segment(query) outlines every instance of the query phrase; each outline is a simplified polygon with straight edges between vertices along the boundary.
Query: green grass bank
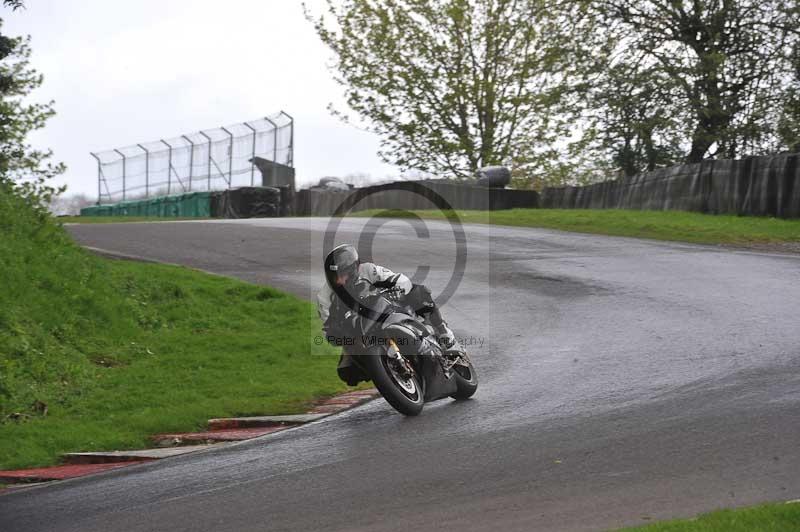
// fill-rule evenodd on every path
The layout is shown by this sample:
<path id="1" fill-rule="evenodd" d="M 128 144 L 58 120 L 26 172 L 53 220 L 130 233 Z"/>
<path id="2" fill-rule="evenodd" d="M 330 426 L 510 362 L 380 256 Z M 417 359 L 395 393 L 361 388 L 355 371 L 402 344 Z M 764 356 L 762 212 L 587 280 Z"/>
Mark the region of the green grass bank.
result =
<path id="1" fill-rule="evenodd" d="M 49 217 L 36 214 L 19 199 L 0 188 L 0 368 L 0 470 L 54 464 L 63 452 L 134 448 L 148 445 L 148 435 L 202 428 L 209 417 L 300 412 L 313 399 L 346 389 L 336 376 L 337 351 L 326 345 L 318 346 L 312 341 L 320 326 L 312 304 L 276 290 L 178 267 L 109 260 L 91 255 L 75 245 L 63 228 Z"/>
<path id="2" fill-rule="evenodd" d="M 544 228 L 594 234 L 633 237 L 706 244 L 745 245 L 787 243 L 800 243 L 800 220 L 713 215 L 674 211 L 661 211 L 557 209 L 510 209 L 512 210 L 482 211 L 460 210 L 455 211 L 462 222 Z M 407 217 L 411 215 L 408 211 L 378 210 L 356 212 L 353 216 Z M 445 213 L 434 210 L 412 211 L 418 217 L 433 219 L 445 219 Z"/>
<path id="3" fill-rule="evenodd" d="M 622 529 L 622 532 L 788 532 L 794 532 L 800 530 L 800 503 L 778 503 L 733 510 L 722 510 L 701 515 L 693 519 L 662 522 L 638 527 Z"/>

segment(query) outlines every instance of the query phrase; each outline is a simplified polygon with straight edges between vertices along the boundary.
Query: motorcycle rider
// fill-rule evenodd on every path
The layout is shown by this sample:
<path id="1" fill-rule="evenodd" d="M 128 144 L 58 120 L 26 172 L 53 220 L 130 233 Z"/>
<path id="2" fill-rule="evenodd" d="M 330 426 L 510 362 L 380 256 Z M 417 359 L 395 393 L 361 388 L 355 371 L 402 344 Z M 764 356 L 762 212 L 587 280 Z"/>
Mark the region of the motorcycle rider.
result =
<path id="1" fill-rule="evenodd" d="M 351 318 L 354 314 L 352 307 L 352 288 L 359 279 L 365 279 L 377 288 L 394 289 L 390 295 L 410 305 L 417 314 L 427 319 L 434 328 L 440 345 L 446 350 L 457 348 L 455 336 L 444 320 L 439 309 L 433 300 L 430 290 L 423 285 L 413 284 L 406 275 L 394 272 L 382 266 L 367 262 L 361 262 L 355 247 L 349 244 L 343 244 L 333 249 L 324 259 L 325 283 L 317 294 L 318 311 L 326 337 L 334 333 L 352 334 Z M 349 365 L 348 356 L 346 351 L 341 358 L 339 375 L 343 376 L 342 367 Z"/>

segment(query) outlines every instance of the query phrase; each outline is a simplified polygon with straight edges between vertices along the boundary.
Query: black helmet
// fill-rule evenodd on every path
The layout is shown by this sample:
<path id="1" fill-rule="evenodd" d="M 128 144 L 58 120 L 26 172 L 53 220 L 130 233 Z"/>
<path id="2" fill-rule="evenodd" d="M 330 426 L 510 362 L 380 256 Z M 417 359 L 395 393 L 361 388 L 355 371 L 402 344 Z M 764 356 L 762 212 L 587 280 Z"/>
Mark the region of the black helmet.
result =
<path id="1" fill-rule="evenodd" d="M 357 280 L 359 261 L 358 253 L 355 247 L 349 244 L 343 244 L 333 249 L 326 257 L 324 262 L 325 276 L 329 286 L 336 292 L 340 292 L 341 288 L 337 283 L 337 277 L 347 275 L 348 277 L 348 284 L 352 284 Z"/>

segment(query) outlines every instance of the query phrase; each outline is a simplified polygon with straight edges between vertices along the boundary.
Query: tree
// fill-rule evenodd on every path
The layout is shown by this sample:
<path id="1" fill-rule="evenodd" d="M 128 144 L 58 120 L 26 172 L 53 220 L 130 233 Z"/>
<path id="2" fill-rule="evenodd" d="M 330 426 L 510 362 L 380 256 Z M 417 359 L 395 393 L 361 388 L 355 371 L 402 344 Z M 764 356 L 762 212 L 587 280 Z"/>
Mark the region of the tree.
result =
<path id="1" fill-rule="evenodd" d="M 794 2 L 788 3 L 780 0 L 594 0 L 593 7 L 606 22 L 607 31 L 620 33 L 618 61 L 629 64 L 644 62 L 645 70 L 667 79 L 668 83 L 676 88 L 677 108 L 688 110 L 691 127 L 687 140 L 685 160 L 691 163 L 719 155 L 729 157 L 774 150 L 776 143 L 775 123 L 791 68 L 787 52 L 798 39 L 798 9 Z"/>
<path id="2" fill-rule="evenodd" d="M 43 77 L 29 66 L 30 48 L 30 37 L 9 37 L 0 33 L 0 186 L 25 198 L 33 205 L 45 209 L 55 194 L 60 193 L 65 188 L 56 188 L 48 184 L 49 179 L 65 171 L 65 165 L 51 163 L 52 152 L 33 149 L 26 141 L 31 131 L 44 127 L 47 120 L 54 114 L 52 101 L 45 104 L 29 103 L 26 99 L 30 92 L 41 85 Z M 22 2 L 15 0 L 5 0 L 4 5 L 16 9 L 22 6 Z"/>
<path id="3" fill-rule="evenodd" d="M 665 75 L 653 66 L 645 67 L 640 61 L 609 64 L 602 74 L 586 91 L 583 115 L 587 124 L 581 148 L 597 153 L 601 159 L 608 161 L 608 168 L 614 168 L 624 175 L 629 176 L 645 171 L 674 164 L 682 159 L 680 145 L 686 135 L 686 124 L 690 119 L 686 110 L 676 104 L 676 88 Z"/>
<path id="4" fill-rule="evenodd" d="M 800 152 L 800 44 L 795 44 L 790 56 L 793 68 L 792 79 L 784 95 L 784 99 L 781 109 L 780 117 L 778 121 L 778 132 L 783 148 L 793 152 Z"/>
<path id="5" fill-rule="evenodd" d="M 320 37 L 335 53 L 337 80 L 344 87 L 347 104 L 382 138 L 380 157 L 404 170 L 412 169 L 432 173 L 448 173 L 458 178 L 473 175 L 481 166 L 533 159 L 537 149 L 548 146 L 571 127 L 556 105 L 564 105 L 572 73 L 596 61 L 589 47 L 579 48 L 574 36 L 580 34 L 591 40 L 590 19 L 585 16 L 582 2 L 563 2 L 556 11 L 546 0 L 349 0 L 342 3 L 327 0 L 327 13 L 318 17 L 305 10 Z"/>
<path id="6" fill-rule="evenodd" d="M 68 215 L 75 216 L 80 214 L 81 209 L 96 204 L 96 198 L 92 198 L 83 193 L 76 193 L 78 194 L 66 195 L 63 194 L 53 197 L 48 207 L 50 212 L 54 215 L 58 216 L 63 215 Z"/>

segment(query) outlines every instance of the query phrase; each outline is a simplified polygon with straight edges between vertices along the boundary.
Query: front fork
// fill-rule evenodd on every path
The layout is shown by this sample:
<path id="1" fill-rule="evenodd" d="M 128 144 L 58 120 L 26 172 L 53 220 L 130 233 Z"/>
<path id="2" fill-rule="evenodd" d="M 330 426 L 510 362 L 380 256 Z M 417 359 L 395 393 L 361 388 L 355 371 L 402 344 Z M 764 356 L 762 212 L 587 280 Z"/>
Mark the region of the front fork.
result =
<path id="1" fill-rule="evenodd" d="M 429 356 L 438 361 L 444 374 L 447 379 L 451 377 L 454 366 L 459 363 L 464 364 L 462 357 L 466 358 L 466 353 L 460 353 L 457 357 L 446 356 L 439 345 L 430 340 L 430 336 L 425 336 L 422 341 L 425 342 L 424 346 L 420 351 L 420 355 L 425 356 Z M 405 362 L 405 358 L 401 356 L 399 349 L 394 340 L 389 340 L 390 347 L 388 350 L 390 358 L 394 356 L 400 356 Z"/>
<path id="2" fill-rule="evenodd" d="M 415 373 L 414 369 L 406 358 L 401 352 L 395 341 L 391 337 L 388 341 L 390 346 L 387 349 L 387 357 L 394 363 L 395 363 L 400 370 L 403 377 L 407 378 L 413 376 Z"/>

